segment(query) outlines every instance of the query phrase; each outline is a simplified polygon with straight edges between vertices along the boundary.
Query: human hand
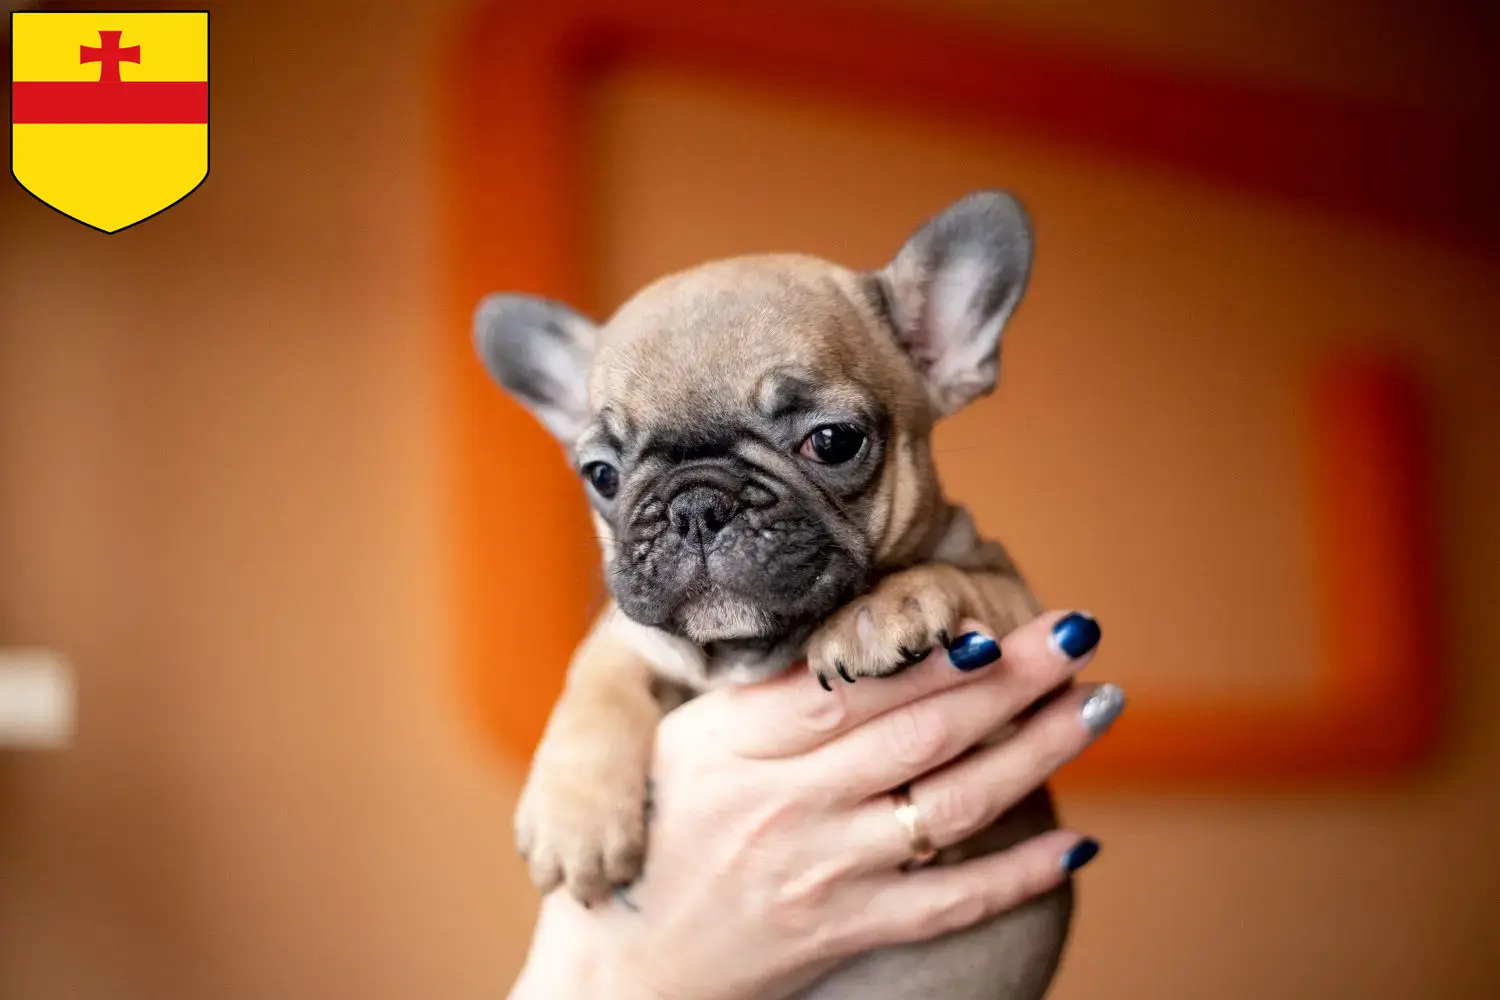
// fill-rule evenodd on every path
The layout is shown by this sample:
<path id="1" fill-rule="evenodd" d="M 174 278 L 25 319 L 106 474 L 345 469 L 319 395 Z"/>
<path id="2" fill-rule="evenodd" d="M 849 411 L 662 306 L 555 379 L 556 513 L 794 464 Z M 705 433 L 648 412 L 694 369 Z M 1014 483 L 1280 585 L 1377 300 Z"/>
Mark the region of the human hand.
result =
<path id="1" fill-rule="evenodd" d="M 545 900 L 528 966 L 512 998 L 598 996 L 663 1000 L 757 1000 L 788 996 L 849 956 L 879 947 L 934 937 L 1001 913 L 1055 887 L 1097 852 L 1097 844 L 1069 831 L 1051 831 L 1000 853 L 950 866 L 900 871 L 911 855 L 911 841 L 893 813 L 889 790 L 906 784 L 926 832 L 938 848 L 957 843 L 993 822 L 1105 730 L 1124 705 L 1114 686 L 1077 686 L 1046 705 L 1009 740 L 966 753 L 1069 678 L 1091 658 L 1099 633 L 1091 618 L 1053 613 L 1039 618 L 1003 638 L 1004 653 L 978 628 L 896 677 L 823 691 L 806 670 L 761 685 L 712 691 L 666 716 L 659 730 L 655 760 L 654 817 L 645 875 L 614 905 L 589 912 L 561 893 Z"/>

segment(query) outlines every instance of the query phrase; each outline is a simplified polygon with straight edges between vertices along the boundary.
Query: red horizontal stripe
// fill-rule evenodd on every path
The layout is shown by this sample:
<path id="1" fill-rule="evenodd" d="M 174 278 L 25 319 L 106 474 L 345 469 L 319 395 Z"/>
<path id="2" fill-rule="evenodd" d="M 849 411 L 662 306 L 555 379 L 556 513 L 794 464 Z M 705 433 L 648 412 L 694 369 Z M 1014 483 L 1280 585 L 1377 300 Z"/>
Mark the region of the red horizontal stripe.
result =
<path id="1" fill-rule="evenodd" d="M 12 121 L 17 124 L 50 123 L 201 123 L 206 123 L 208 112 L 208 82 L 133 81 L 129 82 L 12 82 Z"/>

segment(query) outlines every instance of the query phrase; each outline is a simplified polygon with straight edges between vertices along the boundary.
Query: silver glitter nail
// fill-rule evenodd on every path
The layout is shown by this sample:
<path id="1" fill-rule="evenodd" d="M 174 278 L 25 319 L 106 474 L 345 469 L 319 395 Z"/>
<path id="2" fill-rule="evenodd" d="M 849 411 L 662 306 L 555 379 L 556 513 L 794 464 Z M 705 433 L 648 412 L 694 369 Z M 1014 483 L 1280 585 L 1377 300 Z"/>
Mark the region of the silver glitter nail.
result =
<path id="1" fill-rule="evenodd" d="M 1108 729 L 1124 709 L 1126 702 L 1125 695 L 1122 689 L 1114 684 L 1106 683 L 1094 690 L 1084 702 L 1080 712 L 1081 719 L 1086 728 L 1095 736 L 1101 735 Z"/>

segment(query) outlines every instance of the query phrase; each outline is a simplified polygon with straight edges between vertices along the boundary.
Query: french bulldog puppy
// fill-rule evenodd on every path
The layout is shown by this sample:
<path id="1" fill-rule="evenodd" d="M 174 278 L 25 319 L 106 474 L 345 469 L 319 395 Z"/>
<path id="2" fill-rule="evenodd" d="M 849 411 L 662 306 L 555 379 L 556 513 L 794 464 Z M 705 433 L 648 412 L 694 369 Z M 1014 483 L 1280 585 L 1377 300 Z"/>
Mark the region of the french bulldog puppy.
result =
<path id="1" fill-rule="evenodd" d="M 482 301 L 474 319 L 477 350 L 488 371 L 562 442 L 589 495 L 613 597 L 576 653 L 517 808 L 517 838 L 539 890 L 564 886 L 585 903 L 601 900 L 641 871 L 646 842 L 643 796 L 656 726 L 664 710 L 713 685 L 768 679 L 803 658 L 824 686 L 896 673 L 950 640 L 963 617 L 978 619 L 1001 636 L 1041 610 L 1002 546 L 979 536 L 968 513 L 943 497 L 930 450 L 934 423 L 995 389 L 1001 334 L 1025 292 L 1034 248 L 1029 220 L 1018 202 L 1001 192 L 968 195 L 922 226 L 883 270 L 860 273 L 811 256 L 765 254 L 710 263 L 652 282 L 600 326 L 559 302 L 501 293 Z M 1065 887 L 987 923 L 930 942 L 860 955 L 808 990 L 807 998 L 1038 1000 L 1052 980 L 1071 918 L 1071 889 Z M 1050 796 L 1042 789 L 966 845 L 946 845 L 940 863 L 1005 847 L 1056 826 Z"/>

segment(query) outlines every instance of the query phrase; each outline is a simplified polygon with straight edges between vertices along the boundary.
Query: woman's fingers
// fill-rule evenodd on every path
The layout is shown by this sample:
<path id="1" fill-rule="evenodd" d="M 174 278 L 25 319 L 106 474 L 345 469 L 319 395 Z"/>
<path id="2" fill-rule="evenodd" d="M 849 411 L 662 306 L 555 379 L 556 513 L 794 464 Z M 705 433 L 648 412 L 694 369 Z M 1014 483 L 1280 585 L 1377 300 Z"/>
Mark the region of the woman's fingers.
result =
<path id="1" fill-rule="evenodd" d="M 741 755 L 754 758 L 788 757 L 805 753 L 891 709 L 976 679 L 984 673 L 983 668 L 999 658 L 999 641 L 977 622 L 965 621 L 953 645 L 970 654 L 964 670 L 956 666 L 947 648 L 936 647 L 925 659 L 890 677 L 866 679 L 862 684 L 835 684 L 830 691 L 821 686 L 805 663 L 798 661 L 787 675 L 768 683 L 723 691 L 724 707 L 735 719 L 734 747 Z"/>
<path id="2" fill-rule="evenodd" d="M 1075 757 L 1108 728 L 1124 708 L 1124 693 L 1113 684 L 1076 688 L 1052 702 L 1005 741 L 988 746 L 912 783 L 908 793 L 926 837 L 938 848 L 952 846 L 987 827 L 1043 783 L 1060 767 Z M 891 869 L 911 859 L 912 849 L 906 830 L 895 818 L 890 796 L 880 795 L 859 806 L 853 822 L 849 824 L 850 848 L 871 869 Z"/>
<path id="3" fill-rule="evenodd" d="M 1010 910 L 1058 886 L 1099 852 L 1098 843 L 1069 831 L 1052 831 L 1000 852 L 950 866 L 935 866 L 912 872 L 896 872 L 868 877 L 850 886 L 845 920 L 833 932 L 841 949 L 851 952 L 928 939 L 959 930 Z"/>
<path id="4" fill-rule="evenodd" d="M 994 637 L 980 622 L 965 621 L 950 649 L 935 649 L 926 659 L 896 675 L 855 684 L 835 684 L 832 691 L 824 690 L 806 667 L 795 665 L 787 675 L 771 682 L 714 692 L 710 697 L 720 700 L 732 727 L 725 734 L 734 752 L 753 758 L 789 757 L 807 752 L 883 714 L 936 693 L 961 687 L 1013 666 L 1019 653 L 1010 647 L 1017 642 L 1031 649 L 1044 645 L 1055 627 L 1066 621 L 1063 633 L 1070 638 L 1075 668 L 1083 666 L 1097 643 L 1098 629 L 1092 618 L 1076 613 L 1053 612 L 1045 614 L 1006 637 Z"/>
<path id="5" fill-rule="evenodd" d="M 1002 659 L 985 671 L 987 675 L 959 688 L 950 687 L 895 707 L 804 755 L 796 764 L 809 786 L 855 801 L 897 787 L 941 766 L 1007 726 L 1023 710 L 1070 679 L 1089 657 L 1098 641 L 1098 629 L 1091 619 L 1076 614 L 1044 616 L 1014 631 L 1005 639 Z M 1088 633 L 1082 642 L 1076 638 L 1080 628 Z"/>

